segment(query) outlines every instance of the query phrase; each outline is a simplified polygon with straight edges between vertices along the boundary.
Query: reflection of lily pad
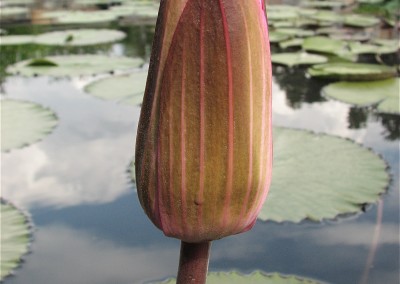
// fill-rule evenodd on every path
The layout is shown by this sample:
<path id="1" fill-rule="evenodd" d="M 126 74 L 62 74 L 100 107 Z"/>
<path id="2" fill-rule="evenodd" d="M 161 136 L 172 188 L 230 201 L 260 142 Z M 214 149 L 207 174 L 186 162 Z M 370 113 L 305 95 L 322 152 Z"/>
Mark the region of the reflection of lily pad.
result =
<path id="1" fill-rule="evenodd" d="M 112 42 L 120 40 L 125 37 L 125 33 L 117 30 L 103 29 L 76 29 L 78 30 L 73 30 L 57 31 L 45 33 L 40 35 L 36 37 L 35 43 L 46 45 L 68 45 L 77 46 L 92 45 Z"/>
<path id="2" fill-rule="evenodd" d="M 0 36 L 0 46 L 11 45 L 16 45 L 29 44 L 33 43 L 35 37 L 31 35 L 8 35 L 6 36 Z"/>
<path id="3" fill-rule="evenodd" d="M 21 257 L 28 252 L 30 240 L 30 230 L 26 216 L 19 211 L 13 206 L 1 200 L 0 205 L 1 215 L 0 213 L 1 225 L 1 232 L 0 236 L 1 244 L 0 273 L 0 281 L 2 280 L 21 264 Z"/>
<path id="4" fill-rule="evenodd" d="M 308 70 L 308 74 L 314 77 L 328 78 L 335 79 L 341 79 L 351 81 L 355 81 L 376 80 L 390 78 L 395 76 L 396 72 L 395 68 L 390 67 L 382 65 L 374 64 L 350 63 L 326 63 L 312 66 Z"/>
<path id="5" fill-rule="evenodd" d="M 57 123 L 57 119 L 55 115 L 52 111 L 34 103 L 12 100 L 1 100 L 1 151 L 7 151 L 15 148 L 19 148 L 37 141 L 48 135 L 53 130 Z"/>
<path id="6" fill-rule="evenodd" d="M 289 66 L 300 65 L 306 65 L 323 63 L 327 62 L 327 58 L 326 57 L 321 55 L 311 54 L 304 52 L 299 52 L 297 53 L 273 53 L 271 59 L 272 63 L 281 64 Z"/>
<path id="7" fill-rule="evenodd" d="M 143 64 L 143 60 L 139 58 L 117 57 L 111 57 L 103 55 L 70 55 L 66 56 L 50 56 L 45 59 L 53 62 L 59 66 L 54 67 L 34 66 L 29 66 L 32 60 L 27 60 L 19 62 L 11 66 L 7 70 L 8 72 L 14 74 L 19 74 L 27 76 L 44 75 L 60 77 L 65 76 L 72 76 L 89 75 L 110 72 L 117 70 L 124 70 L 137 67 Z"/>
<path id="8" fill-rule="evenodd" d="M 325 96 L 333 98 L 344 102 L 361 106 L 378 105 L 377 108 L 379 112 L 400 114 L 399 106 L 400 78 L 393 78 L 380 81 L 366 82 L 339 82 L 331 84 L 323 88 L 322 92 Z"/>
<path id="9" fill-rule="evenodd" d="M 324 219 L 333 219 L 339 215 L 360 212 L 364 204 L 375 203 L 388 185 L 389 178 L 384 161 L 370 151 L 348 140 L 328 135 L 320 135 L 305 131 L 281 128 L 274 128 L 274 161 L 272 181 L 270 192 L 258 219 L 281 222 L 286 221 L 299 222 L 305 219 L 320 221 Z"/>
<path id="10" fill-rule="evenodd" d="M 85 89 L 86 92 L 95 96 L 106 100 L 110 100 L 114 101 L 121 102 L 133 105 L 138 105 L 142 103 L 143 96 L 145 88 L 147 76 L 147 71 L 143 71 L 141 72 L 137 72 L 130 74 L 115 76 L 99 80 L 92 83 L 88 85 Z"/>
<path id="11" fill-rule="evenodd" d="M 254 284 L 290 284 L 316 284 L 321 283 L 314 280 L 291 275 L 284 275 L 276 273 L 267 274 L 261 271 L 255 271 L 250 274 L 244 274 L 234 271 L 230 272 L 210 272 L 207 277 L 207 283 L 210 284 L 216 283 L 214 284 L 242 284 L 240 283 L 247 284 L 249 283 Z M 157 283 L 164 284 L 172 284 L 176 283 L 176 279 L 170 279 Z"/>

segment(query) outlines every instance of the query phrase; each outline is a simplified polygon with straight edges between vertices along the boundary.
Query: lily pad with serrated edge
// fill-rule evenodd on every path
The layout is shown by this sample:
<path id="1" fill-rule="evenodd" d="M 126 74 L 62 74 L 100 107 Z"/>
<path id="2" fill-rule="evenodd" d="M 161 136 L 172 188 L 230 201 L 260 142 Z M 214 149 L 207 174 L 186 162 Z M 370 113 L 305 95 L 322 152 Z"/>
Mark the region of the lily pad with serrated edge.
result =
<path id="1" fill-rule="evenodd" d="M 377 105 L 377 109 L 379 112 L 388 113 L 400 114 L 399 98 L 400 86 L 400 79 L 397 78 L 368 82 L 339 82 L 330 84 L 322 89 L 322 94 L 327 97 L 359 106 L 364 106 Z"/>
<path id="2" fill-rule="evenodd" d="M 341 79 L 349 81 L 364 81 L 377 80 L 391 78 L 396 76 L 396 68 L 375 64 L 353 63 L 326 63 L 312 66 L 307 71 L 310 76 L 315 77 L 334 79 Z"/>
<path id="3" fill-rule="evenodd" d="M 103 79 L 93 82 L 85 87 L 85 91 L 90 94 L 94 96 L 102 99 L 115 101 L 124 103 L 132 105 L 138 105 L 142 103 L 147 77 L 147 71 L 142 71 L 129 74 L 114 76 Z"/>
<path id="4" fill-rule="evenodd" d="M 0 36 L 0 46 L 11 45 L 16 45 L 31 44 L 34 42 L 35 36 L 29 35 L 7 35 L 5 36 Z"/>
<path id="5" fill-rule="evenodd" d="M 1 107 L 1 151 L 7 151 L 28 145 L 40 140 L 52 132 L 58 122 L 56 115 L 51 110 L 34 103 L 29 102 L 6 99 L 1 101 L 0 105 Z"/>
<path id="6" fill-rule="evenodd" d="M 341 215 L 359 213 L 365 204 L 373 203 L 379 200 L 380 196 L 387 188 L 389 181 L 389 176 L 386 170 L 386 164 L 382 159 L 371 151 L 349 140 L 324 134 L 316 134 L 311 132 L 284 128 L 274 128 L 274 160 L 272 180 L 269 194 L 258 217 L 260 220 L 281 222 L 288 221 L 297 223 L 303 220 L 321 221 L 325 219 L 333 219 Z"/>
<path id="7" fill-rule="evenodd" d="M 51 56 L 44 58 L 58 65 L 56 66 L 47 67 L 43 66 L 29 66 L 33 60 L 25 60 L 12 65 L 7 68 L 7 73 L 29 76 L 44 75 L 57 77 L 70 76 L 92 75 L 102 73 L 112 72 L 116 70 L 125 70 L 135 68 L 141 66 L 144 61 L 140 58 L 116 57 L 112 57 L 104 55 L 68 55 L 64 56 Z"/>
<path id="8" fill-rule="evenodd" d="M 35 40 L 35 43 L 43 45 L 56 45 L 61 46 L 65 45 L 72 46 L 77 46 L 94 45 L 108 43 L 120 40 L 126 36 L 124 32 L 116 30 L 104 29 L 77 29 L 75 30 L 55 31 L 42 34 L 37 36 Z"/>
<path id="9" fill-rule="evenodd" d="M 277 273 L 265 273 L 261 271 L 255 271 L 250 274 L 243 274 L 239 272 L 235 271 L 229 272 L 212 272 L 208 273 L 207 280 L 207 284 L 250 284 L 248 283 L 255 284 L 307 284 L 315 284 L 322 283 L 315 280 L 292 275 L 284 275 Z M 152 283 L 167 284 L 172 284 L 176 283 L 176 279 L 172 278 L 166 280 L 162 282 L 154 282 Z"/>
<path id="10" fill-rule="evenodd" d="M 323 63 L 327 62 L 328 60 L 325 56 L 307 53 L 308 52 L 298 52 L 294 53 L 276 53 L 272 54 L 271 59 L 272 63 L 285 65 L 291 67 L 291 66 L 300 65 L 307 65 Z"/>
<path id="11" fill-rule="evenodd" d="M 11 204 L 7 203 L 2 199 L 0 199 L 0 208 L 1 212 L 0 216 L 1 222 L 1 232 L 0 236 L 1 244 L 0 273 L 0 281 L 1 281 L 8 276 L 21 264 L 22 258 L 29 250 L 29 246 L 31 239 L 31 232 L 29 222 L 27 217 Z"/>

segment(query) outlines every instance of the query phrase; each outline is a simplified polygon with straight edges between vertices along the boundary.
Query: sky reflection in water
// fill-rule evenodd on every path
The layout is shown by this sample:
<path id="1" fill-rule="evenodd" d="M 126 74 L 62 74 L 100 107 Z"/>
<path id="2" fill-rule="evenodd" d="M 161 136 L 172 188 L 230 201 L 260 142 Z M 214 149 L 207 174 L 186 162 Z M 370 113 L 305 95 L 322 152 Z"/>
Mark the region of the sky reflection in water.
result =
<path id="1" fill-rule="evenodd" d="M 27 147 L 2 154 L 2 196 L 12 201 L 31 213 L 36 227 L 34 232 L 33 253 L 27 256 L 22 268 L 17 271 L 17 277 L 7 279 L 6 283 L 21 284 L 141 283 L 175 275 L 178 261 L 179 241 L 164 237 L 147 219 L 139 205 L 133 185 L 129 181 L 128 167 L 133 157 L 136 129 L 140 108 L 100 100 L 82 92 L 83 79 L 60 79 L 8 77 L 3 85 L 7 97 L 37 102 L 54 110 L 59 118 L 59 124 L 53 133 L 42 141 Z M 238 269 L 245 273 L 258 269 L 268 272 L 292 273 L 332 283 L 358 283 L 365 273 L 365 267 L 370 249 L 377 247 L 372 269 L 367 269 L 369 278 L 367 283 L 398 283 L 399 251 L 398 229 L 399 167 L 398 137 L 386 139 L 387 129 L 383 127 L 381 119 L 368 112 L 357 115 L 364 121 L 354 128 L 354 120 L 349 119 L 351 107 L 343 103 L 324 99 L 319 97 L 316 102 L 290 101 L 276 79 L 273 86 L 273 121 L 276 126 L 301 128 L 348 138 L 371 148 L 385 159 L 391 167 L 392 181 L 389 192 L 383 196 L 383 219 L 378 243 L 372 243 L 376 225 L 377 205 L 370 206 L 366 213 L 320 224 L 305 222 L 301 224 L 280 224 L 258 222 L 253 231 L 214 242 L 210 265 L 210 270 L 225 270 Z"/>

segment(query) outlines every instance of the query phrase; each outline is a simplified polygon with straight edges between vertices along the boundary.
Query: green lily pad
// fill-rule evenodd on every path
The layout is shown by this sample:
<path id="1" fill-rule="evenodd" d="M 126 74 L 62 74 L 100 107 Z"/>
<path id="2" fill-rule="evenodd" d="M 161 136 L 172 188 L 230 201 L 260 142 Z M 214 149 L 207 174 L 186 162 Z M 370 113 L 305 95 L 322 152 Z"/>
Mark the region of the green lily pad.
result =
<path id="1" fill-rule="evenodd" d="M 328 37 L 321 36 L 317 36 L 304 39 L 302 47 L 305 50 L 314 52 L 325 53 L 340 55 L 344 54 L 349 53 L 346 42 L 341 40 L 333 39 Z"/>
<path id="2" fill-rule="evenodd" d="M 34 42 L 35 36 L 29 35 L 8 35 L 6 36 L 0 36 L 0 46 L 11 45 L 17 45 L 30 44 Z"/>
<path id="3" fill-rule="evenodd" d="M 280 42 L 279 44 L 280 48 L 284 49 L 289 47 L 293 47 L 302 46 L 304 40 L 301 38 L 293 38 L 295 39 L 291 39 L 284 41 Z"/>
<path id="4" fill-rule="evenodd" d="M 250 274 L 243 274 L 239 272 L 235 271 L 229 272 L 212 272 L 208 273 L 207 280 L 207 284 L 243 284 L 249 284 L 247 283 L 256 284 L 260 283 L 265 284 L 315 284 L 322 283 L 315 280 L 304 278 L 298 276 L 288 275 L 284 275 L 277 273 L 271 273 L 267 274 L 261 271 L 255 271 Z M 176 283 L 176 279 L 172 278 L 161 282 L 156 282 L 162 284 L 172 284 Z"/>
<path id="5" fill-rule="evenodd" d="M 326 0 L 322 1 L 302 0 L 304 1 L 301 1 L 301 5 L 308 7 L 321 8 L 340 8 L 340 7 L 348 5 L 346 2 L 336 1 L 330 1 Z"/>
<path id="6" fill-rule="evenodd" d="M 26 7 L 0 7 L 0 16 L 1 14 L 0 20 L 11 19 L 19 18 L 23 18 L 27 17 L 29 13 L 29 9 Z"/>
<path id="7" fill-rule="evenodd" d="M 386 170 L 386 164 L 381 158 L 369 150 L 349 140 L 324 134 L 316 134 L 306 131 L 281 128 L 274 128 L 274 162 L 271 188 L 267 199 L 258 217 L 259 219 L 279 222 L 290 221 L 296 223 L 306 219 L 317 221 L 336 218 L 340 215 L 360 212 L 365 204 L 376 202 L 389 184 L 389 176 Z"/>
<path id="8" fill-rule="evenodd" d="M 269 41 L 272 43 L 277 43 L 286 40 L 287 40 L 292 37 L 291 36 L 287 34 L 284 34 L 273 31 L 269 32 Z"/>
<path id="9" fill-rule="evenodd" d="M 348 45 L 350 49 L 351 52 L 355 54 L 389 54 L 396 53 L 398 50 L 398 46 L 394 45 L 380 45 L 364 43 L 356 42 L 349 42 Z"/>
<path id="10" fill-rule="evenodd" d="M 1 199 L 0 206 L 1 213 L 0 217 L 1 221 L 1 232 L 0 236 L 1 244 L 0 273 L 0 282 L 21 264 L 22 258 L 29 250 L 29 245 L 31 238 L 31 233 L 29 224 L 26 216 L 23 214 L 12 205 L 7 203 Z"/>
<path id="11" fill-rule="evenodd" d="M 116 30 L 104 29 L 76 29 L 78 30 L 73 30 L 57 31 L 45 33 L 40 35 L 35 38 L 35 43 L 45 45 L 65 45 L 76 46 L 93 45 L 114 42 L 122 39 L 126 36 L 124 32 Z"/>
<path id="12" fill-rule="evenodd" d="M 40 16 L 44 19 L 49 19 L 49 18 L 53 19 L 54 23 L 61 24 L 91 24 L 104 23 L 111 22 L 117 20 L 118 16 L 114 13 L 109 11 L 51 11 L 49 12 L 45 12 Z"/>
<path id="13" fill-rule="evenodd" d="M 134 105 L 139 105 L 142 103 L 147 77 L 147 71 L 142 71 L 129 74 L 110 77 L 96 81 L 90 84 L 85 87 L 85 91 L 90 94 L 101 99 L 110 100 L 127 104 Z"/>
<path id="14" fill-rule="evenodd" d="M 90 75 L 115 71 L 116 70 L 125 70 L 135 68 L 141 66 L 144 61 L 140 58 L 116 57 L 111 57 L 103 55 L 68 55 L 66 56 L 50 56 L 45 59 L 53 62 L 58 65 L 49 67 L 41 66 L 28 66 L 33 60 L 27 60 L 19 62 L 7 68 L 7 72 L 14 74 L 18 74 L 26 76 L 44 75 L 57 77 L 68 76 Z"/>
<path id="15" fill-rule="evenodd" d="M 315 65 L 309 68 L 307 72 L 310 76 L 315 77 L 335 79 L 341 79 L 349 81 L 362 81 L 377 80 L 395 77 L 396 75 L 396 68 L 375 64 L 351 63 L 327 63 L 325 64 L 321 64 Z"/>
<path id="16" fill-rule="evenodd" d="M 357 0 L 358 3 L 365 4 L 378 4 L 384 2 L 384 0 Z"/>
<path id="17" fill-rule="evenodd" d="M 12 149 L 19 148 L 33 143 L 40 140 L 53 131 L 58 121 L 58 119 L 52 111 L 34 103 L 6 99 L 8 100 L 1 100 L 1 151 L 8 151 Z"/>
<path id="18" fill-rule="evenodd" d="M 400 114 L 399 98 L 400 88 L 400 79 L 397 78 L 383 80 L 370 82 L 339 82 L 330 84 L 322 89 L 322 95 L 351 104 L 362 106 L 377 105 L 377 109 L 379 112 Z"/>
<path id="19" fill-rule="evenodd" d="M 282 64 L 291 67 L 291 66 L 300 65 L 307 65 L 323 63 L 327 62 L 328 60 L 325 56 L 307 53 L 308 52 L 299 52 L 295 53 L 276 53 L 272 54 L 271 61 L 276 64 Z"/>
<path id="20" fill-rule="evenodd" d="M 267 9 L 267 16 L 269 21 L 275 21 L 293 19 L 298 18 L 299 16 L 295 9 L 287 9 L 289 8 L 282 9 L 284 8 L 280 9 L 274 8 L 276 9 Z M 274 6 L 269 6 L 269 8 L 270 8 Z"/>
<path id="21" fill-rule="evenodd" d="M 37 58 L 39 59 L 34 59 L 29 62 L 28 65 L 28 66 L 35 67 L 51 67 L 58 66 L 58 64 L 52 61 L 45 58 Z"/>
<path id="22" fill-rule="evenodd" d="M 380 19 L 372 16 L 361 15 L 355 14 L 349 14 L 351 15 L 346 15 L 344 18 L 344 24 L 349 26 L 360 27 L 364 28 L 374 26 L 379 24 L 380 23 Z"/>
<path id="23" fill-rule="evenodd" d="M 343 16 L 339 13 L 338 13 L 331 11 L 318 11 L 320 12 L 310 15 L 309 17 L 317 21 L 327 22 L 336 23 L 340 23 L 344 20 Z"/>
<path id="24" fill-rule="evenodd" d="M 292 28 L 280 28 L 275 30 L 275 32 L 282 34 L 286 34 L 291 36 L 302 37 L 307 37 L 312 36 L 315 34 L 314 31 L 302 29 Z"/>

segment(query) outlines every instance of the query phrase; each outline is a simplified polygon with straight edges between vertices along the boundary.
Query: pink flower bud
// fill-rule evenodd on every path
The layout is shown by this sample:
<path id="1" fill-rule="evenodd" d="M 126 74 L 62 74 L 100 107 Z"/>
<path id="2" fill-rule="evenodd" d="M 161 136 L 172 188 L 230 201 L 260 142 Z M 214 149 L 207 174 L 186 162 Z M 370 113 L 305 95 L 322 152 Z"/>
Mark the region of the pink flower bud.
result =
<path id="1" fill-rule="evenodd" d="M 268 191 L 271 178 L 272 160 L 271 105 L 271 65 L 267 23 L 262 0 L 161 0 L 146 89 L 139 123 L 136 147 L 136 174 L 138 195 L 142 206 L 153 223 L 167 235 L 192 243 L 210 241 L 249 230 L 254 224 Z"/>

